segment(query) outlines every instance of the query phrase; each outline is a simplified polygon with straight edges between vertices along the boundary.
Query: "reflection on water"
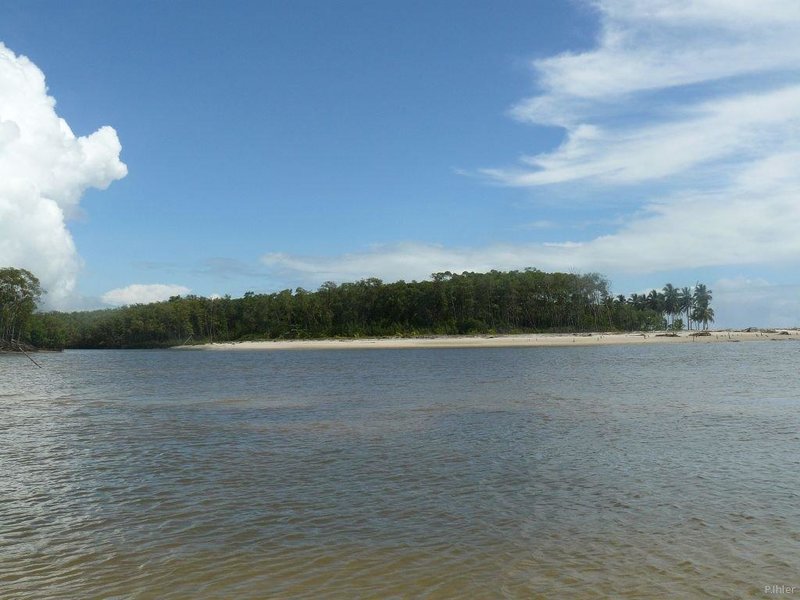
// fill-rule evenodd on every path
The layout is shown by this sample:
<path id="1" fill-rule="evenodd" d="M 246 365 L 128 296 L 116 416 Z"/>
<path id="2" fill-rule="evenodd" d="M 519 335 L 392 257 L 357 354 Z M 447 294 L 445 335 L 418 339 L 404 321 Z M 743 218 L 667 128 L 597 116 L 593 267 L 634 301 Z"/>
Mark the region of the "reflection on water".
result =
<path id="1" fill-rule="evenodd" d="M 22 357 L 0 355 L 0 598 L 424 598 L 763 597 L 767 584 L 800 585 L 800 396 L 797 373 L 800 345 L 778 342 L 683 346 L 579 348 L 198 353 L 162 351 L 72 352 L 41 356 L 41 371 Z"/>

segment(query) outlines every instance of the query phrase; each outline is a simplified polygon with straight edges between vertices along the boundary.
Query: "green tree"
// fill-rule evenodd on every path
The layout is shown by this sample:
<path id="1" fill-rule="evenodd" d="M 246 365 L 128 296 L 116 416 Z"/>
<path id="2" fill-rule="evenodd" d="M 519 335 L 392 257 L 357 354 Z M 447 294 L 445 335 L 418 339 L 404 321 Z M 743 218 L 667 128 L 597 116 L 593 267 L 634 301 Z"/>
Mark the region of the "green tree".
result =
<path id="1" fill-rule="evenodd" d="M 19 343 L 27 329 L 32 315 L 41 297 L 44 293 L 38 279 L 30 272 L 24 269 L 7 267 L 0 269 L 0 340 L 7 345 Z"/>
<path id="2" fill-rule="evenodd" d="M 670 283 L 666 283 L 663 289 L 664 310 L 669 318 L 670 326 L 674 323 L 674 319 L 679 310 L 679 291 Z"/>
<path id="3" fill-rule="evenodd" d="M 657 290 L 653 289 L 648 294 L 646 298 L 646 303 L 647 307 L 656 312 L 663 314 L 664 310 L 664 297 Z"/>
<path id="4" fill-rule="evenodd" d="M 694 320 L 699 323 L 702 323 L 704 331 L 708 329 L 708 324 L 714 322 L 714 309 L 707 305 L 706 306 L 700 307 L 695 308 L 693 316 Z"/>
<path id="5" fill-rule="evenodd" d="M 76 348 L 123 348 L 172 346 L 191 340 L 198 342 L 249 339 L 309 338 L 470 333 L 501 333 L 551 331 L 651 330 L 664 328 L 669 294 L 656 292 L 612 299 L 605 278 L 596 274 L 547 273 L 531 268 L 520 271 L 477 273 L 435 273 L 430 280 L 386 283 L 374 278 L 339 285 L 326 281 L 316 292 L 300 288 L 268 294 L 247 293 L 241 298 L 173 297 L 163 302 L 87 312 L 34 314 L 32 326 L 28 328 L 28 338 L 35 343 Z M 688 296 L 694 306 L 694 296 L 690 289 Z"/>
<path id="6" fill-rule="evenodd" d="M 691 288 L 687 287 L 684 287 L 680 289 L 678 303 L 679 311 L 686 315 L 687 324 L 687 328 L 691 330 L 692 320 L 692 314 L 694 307 L 694 294 Z"/>
<path id="7" fill-rule="evenodd" d="M 708 289 L 706 285 L 698 282 L 695 287 L 694 294 L 694 302 L 697 307 L 702 308 L 708 307 L 710 302 L 712 299 L 712 291 Z"/>

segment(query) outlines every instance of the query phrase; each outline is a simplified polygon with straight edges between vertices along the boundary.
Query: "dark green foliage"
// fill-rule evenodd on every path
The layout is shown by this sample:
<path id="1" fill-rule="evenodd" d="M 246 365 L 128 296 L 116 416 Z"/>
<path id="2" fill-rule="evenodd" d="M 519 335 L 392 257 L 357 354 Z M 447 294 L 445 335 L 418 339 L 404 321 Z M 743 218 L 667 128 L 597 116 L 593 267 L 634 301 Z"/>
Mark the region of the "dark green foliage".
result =
<path id="1" fill-rule="evenodd" d="M 697 283 L 694 290 L 694 307 L 690 318 L 699 324 L 702 323 L 704 330 L 708 329 L 708 323 L 714 321 L 714 311 L 709 305 L 712 298 L 712 291 L 708 289 L 705 284 Z"/>
<path id="2" fill-rule="evenodd" d="M 43 292 L 38 279 L 27 270 L 8 267 L 0 269 L 0 348 L 13 348 L 28 337 L 31 317 Z"/>
<path id="3" fill-rule="evenodd" d="M 708 289 L 706 285 L 698 282 L 694 288 L 686 287 L 677 290 L 671 283 L 665 284 L 662 293 L 652 289 L 647 295 L 634 294 L 627 300 L 622 296 L 617 297 L 620 302 L 627 302 L 638 309 L 649 308 L 654 312 L 661 315 L 663 322 L 661 326 L 652 328 L 662 328 L 677 331 L 683 328 L 684 322 L 682 318 L 675 318 L 679 315 L 685 315 L 687 328 L 692 330 L 692 326 L 702 324 L 704 329 L 708 329 L 708 323 L 714 321 L 714 311 L 710 306 L 712 291 Z"/>
<path id="4" fill-rule="evenodd" d="M 522 271 L 478 273 L 436 273 L 427 281 L 386 283 L 374 278 L 338 285 L 329 281 L 313 292 L 301 288 L 269 294 L 246 293 L 242 298 L 171 297 L 168 301 L 90 312 L 36 314 L 31 331 L 31 340 L 59 340 L 68 348 L 126 348 L 163 347 L 185 343 L 255 339 L 303 339 L 333 337 L 398 336 L 532 332 L 565 332 L 611 330 L 650 330 L 666 328 L 665 305 L 658 295 L 611 298 L 606 280 L 597 274 L 544 273 L 533 268 Z"/>

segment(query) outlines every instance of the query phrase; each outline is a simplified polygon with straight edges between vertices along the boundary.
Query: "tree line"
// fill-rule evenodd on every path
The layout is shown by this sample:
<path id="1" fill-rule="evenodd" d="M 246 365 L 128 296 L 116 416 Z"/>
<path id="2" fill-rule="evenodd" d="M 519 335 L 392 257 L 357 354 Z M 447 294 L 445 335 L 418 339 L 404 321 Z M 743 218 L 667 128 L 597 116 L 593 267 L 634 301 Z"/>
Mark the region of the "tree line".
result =
<path id="1" fill-rule="evenodd" d="M 35 312 L 36 305 L 44 292 L 35 276 L 24 269 L 0 268 L 0 344 L 7 348 L 23 342 L 41 348 L 152 348 L 188 343 L 258 339 L 307 339 L 331 337 L 400 336 L 544 332 L 625 331 L 707 327 L 714 319 L 711 291 L 703 284 L 678 289 L 668 282 L 661 291 L 613 297 L 607 280 L 599 274 L 549 273 L 530 268 L 520 271 L 477 273 L 434 273 L 429 280 L 386 283 L 374 278 L 340 284 L 325 282 L 315 292 L 300 288 L 268 294 L 247 293 L 241 298 L 208 298 L 193 295 L 173 297 L 166 301 L 102 310 L 75 312 Z"/>
<path id="2" fill-rule="evenodd" d="M 668 323 L 668 329 L 681 330 L 685 326 L 691 330 L 695 326 L 707 330 L 709 323 L 713 323 L 715 315 L 710 305 L 712 298 L 712 291 L 704 284 L 698 283 L 693 287 L 676 288 L 668 282 L 660 292 L 654 289 L 647 294 L 633 294 L 628 298 L 619 295 L 616 301 L 629 303 L 637 307 L 642 308 L 646 307 L 659 313 Z M 682 320 L 685 315 L 686 321 Z"/>
<path id="3" fill-rule="evenodd" d="M 668 283 L 662 291 L 613 297 L 607 280 L 599 274 L 548 273 L 530 268 L 520 271 L 477 273 L 435 273 L 429 280 L 386 283 L 374 278 L 340 284 L 325 282 L 315 292 L 300 288 L 267 294 L 246 293 L 240 298 L 209 298 L 193 295 L 173 297 L 166 301 L 96 311 L 35 313 L 34 309 L 42 291 L 34 275 L 18 269 L 0 269 L 0 329 L 5 339 L 22 341 L 41 348 L 135 348 L 166 347 L 186 343 L 264 339 L 312 339 L 316 338 L 550 332 L 626 331 L 708 326 L 714 316 L 710 305 L 711 293 L 704 284 L 678 289 Z"/>

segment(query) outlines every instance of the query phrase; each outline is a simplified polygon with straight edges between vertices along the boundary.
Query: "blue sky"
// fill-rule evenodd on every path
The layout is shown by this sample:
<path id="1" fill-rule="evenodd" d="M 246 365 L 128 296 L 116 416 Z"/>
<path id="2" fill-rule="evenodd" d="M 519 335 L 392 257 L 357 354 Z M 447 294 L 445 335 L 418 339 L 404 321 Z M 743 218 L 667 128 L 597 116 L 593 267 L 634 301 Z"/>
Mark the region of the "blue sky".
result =
<path id="1" fill-rule="evenodd" d="M 155 299 L 177 293 L 237 295 L 376 276 L 389 280 L 426 278 L 432 271 L 537 268 L 605 273 L 615 293 L 639 292 L 671 282 L 680 287 L 702 280 L 714 290 L 718 326 L 800 326 L 800 202 L 796 164 L 800 154 L 800 10 L 794 2 L 616 0 L 511 2 L 1 2 L 0 147 L 0 200 L 0 262 L 28 267 L 43 278 L 52 307 L 84 308 Z M 55 114 L 70 126 L 65 134 Z M 46 93 L 35 74 L 46 77 Z"/>

